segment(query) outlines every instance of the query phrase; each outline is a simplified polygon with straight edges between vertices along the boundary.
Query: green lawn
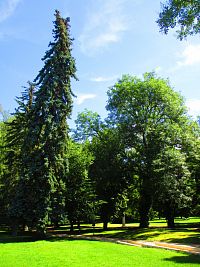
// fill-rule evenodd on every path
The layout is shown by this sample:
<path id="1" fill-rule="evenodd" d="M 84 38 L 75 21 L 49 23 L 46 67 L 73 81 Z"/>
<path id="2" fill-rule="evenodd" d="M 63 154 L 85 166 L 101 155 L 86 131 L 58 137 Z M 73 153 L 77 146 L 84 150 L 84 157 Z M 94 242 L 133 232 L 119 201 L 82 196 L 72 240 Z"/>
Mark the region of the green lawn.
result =
<path id="1" fill-rule="evenodd" d="M 61 267 L 67 266 L 74 267 L 79 266 L 92 267 L 120 267 L 122 266 L 127 267 L 131 266 L 138 267 L 153 267 L 157 266 L 162 267 L 183 267 L 188 266 L 192 267 L 197 266 L 200 262 L 200 257 L 193 255 L 158 249 L 133 247 L 124 245 L 104 242 L 79 240 L 58 240 L 54 239 L 49 241 L 22 242 L 4 243 L 0 243 L 0 267 L 46 267 Z"/>
<path id="2" fill-rule="evenodd" d="M 35 266 L 48 267 L 67 266 L 74 267 L 78 266 L 93 267 L 113 267 L 127 267 L 131 266 L 136 267 L 152 267 L 156 266 L 161 267 L 187 267 L 199 266 L 200 262 L 200 256 L 181 253 L 160 249 L 134 247 L 130 246 L 106 242 L 82 240 L 70 240 L 58 237 L 52 237 L 45 241 L 34 241 L 28 232 L 24 233 L 24 236 L 12 237 L 5 229 L 1 229 L 0 234 L 0 267 L 37 267 Z M 124 230 L 121 225 L 113 224 L 109 224 L 109 231 L 102 231 L 102 224 L 97 224 L 94 230 L 94 234 L 107 237 L 126 239 L 140 239 L 152 241 L 156 240 L 159 241 L 185 243 L 195 243 L 200 244 L 200 237 L 199 226 L 200 218 L 191 218 L 187 220 L 178 219 L 175 230 L 165 229 L 166 225 L 164 220 L 155 220 L 151 222 L 149 229 L 140 229 L 134 224 L 128 224 Z M 55 230 L 48 229 L 54 234 L 69 233 L 69 226 L 63 226 Z M 82 225 L 81 233 L 87 235 L 94 235 L 90 225 Z"/>
<path id="3" fill-rule="evenodd" d="M 200 227 L 200 217 L 192 217 L 185 219 L 177 218 L 175 219 L 175 223 L 176 227 L 182 227 L 180 228 L 187 227 Z M 149 222 L 149 226 L 152 227 L 159 227 L 159 228 L 163 227 L 167 227 L 167 224 L 165 219 L 154 219 Z M 139 223 L 135 222 L 136 223 L 127 223 L 126 226 L 129 227 L 139 227 Z M 108 226 L 110 228 L 120 227 L 122 225 L 120 224 L 115 224 L 109 223 Z M 99 223 L 95 226 L 101 227 L 104 225 L 101 223 Z"/>
<path id="4" fill-rule="evenodd" d="M 160 228 L 155 228 L 157 229 L 124 229 L 120 230 L 116 229 L 106 231 L 98 232 L 98 231 L 94 233 L 94 235 L 114 238 L 121 239 L 138 240 L 159 241 L 175 243 L 191 244 L 192 243 L 196 244 L 200 244 L 200 233 L 198 229 L 180 229 L 172 230 Z M 93 235 L 93 233 L 89 232 L 91 233 L 86 233 L 83 235 Z"/>
<path id="5" fill-rule="evenodd" d="M 155 241 L 159 241 L 177 243 L 189 244 L 193 243 L 196 244 L 200 244 L 200 230 L 199 232 L 200 224 L 200 220 L 199 216 L 194 218 L 190 218 L 186 220 L 181 218 L 176 219 L 176 229 L 172 230 L 166 228 L 166 220 L 158 220 L 150 221 L 150 229 L 139 229 L 136 223 L 127 224 L 126 228 L 122 228 L 120 224 L 108 224 L 108 231 L 103 231 L 101 223 L 96 224 L 94 232 L 90 225 L 82 225 L 81 234 L 86 235 L 92 235 L 108 237 L 120 239 L 141 240 Z M 69 227 L 64 226 L 52 232 L 57 233 L 68 233 Z"/>

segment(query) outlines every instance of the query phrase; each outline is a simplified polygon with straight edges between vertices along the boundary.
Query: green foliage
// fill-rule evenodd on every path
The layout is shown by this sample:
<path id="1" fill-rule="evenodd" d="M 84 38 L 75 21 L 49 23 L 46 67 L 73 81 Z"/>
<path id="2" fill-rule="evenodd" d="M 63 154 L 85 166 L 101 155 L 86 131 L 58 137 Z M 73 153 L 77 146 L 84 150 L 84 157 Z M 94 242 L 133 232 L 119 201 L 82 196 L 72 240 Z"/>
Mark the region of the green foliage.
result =
<path id="1" fill-rule="evenodd" d="M 56 226 L 68 218 L 71 224 L 71 231 L 74 224 L 90 218 L 94 218 L 97 211 L 106 228 L 110 218 L 127 214 L 136 218 L 140 215 L 140 227 L 148 227 L 149 213 L 154 214 L 158 211 L 165 215 L 168 221 L 168 226 L 174 226 L 174 216 L 192 207 L 194 213 L 199 215 L 200 207 L 200 181 L 199 177 L 200 169 L 200 131 L 199 124 L 192 121 L 189 117 L 182 97 L 170 87 L 169 81 L 156 76 L 155 73 L 145 73 L 142 78 L 125 75 L 112 87 L 108 91 L 108 101 L 107 108 L 109 115 L 104 123 L 96 112 L 85 110 L 79 114 L 75 123 L 77 128 L 73 130 L 73 142 L 68 135 L 69 131 L 67 121 L 71 116 L 73 99 L 73 93 L 71 89 L 71 78 L 77 79 L 75 61 L 71 54 L 73 41 L 70 37 L 69 18 L 63 19 L 56 10 L 53 34 L 54 41 L 50 42 L 48 50 L 43 58 L 44 66 L 39 72 L 33 83 L 29 83 L 21 97 L 17 99 L 18 107 L 12 119 L 7 120 L 5 111 L 0 106 L 0 113 L 5 122 L 0 122 L 0 207 L 9 214 L 15 227 L 21 224 L 36 228 L 39 233 L 45 234 L 47 224 L 52 223 Z M 182 39 L 187 36 L 199 33 L 200 27 L 198 18 L 200 9 L 199 1 L 179 1 L 169 0 L 163 9 L 157 22 L 164 33 L 179 25 L 178 38 Z"/>
<path id="2" fill-rule="evenodd" d="M 6 169 L 4 173 L 4 200 L 6 204 L 6 214 L 12 216 L 13 212 L 21 215 L 22 210 L 20 206 L 15 205 L 15 198 L 20 176 L 22 176 L 24 168 L 23 161 L 23 151 L 24 141 L 27 133 L 30 114 L 30 110 L 32 105 L 33 97 L 34 85 L 29 82 L 28 86 L 22 94 L 22 96 L 17 98 L 18 107 L 15 112 L 14 116 L 12 118 L 5 122 L 5 126 L 6 134 L 5 140 L 4 155 L 5 159 Z"/>
<path id="3" fill-rule="evenodd" d="M 5 147 L 6 143 L 5 144 L 6 136 L 6 127 L 4 122 L 0 122 L 0 217 L 3 215 L 5 215 L 6 205 L 6 200 L 5 202 L 6 197 L 5 193 L 6 189 L 5 184 L 5 173 L 7 172 L 6 159 L 6 151 Z"/>
<path id="4" fill-rule="evenodd" d="M 6 128 L 5 123 L 1 122 L 0 123 L 0 152 L 1 150 L 0 157 L 0 177 L 2 177 L 5 169 L 6 168 L 5 163 L 5 142 L 6 132 Z"/>
<path id="5" fill-rule="evenodd" d="M 187 157 L 186 159 L 188 168 L 191 174 L 191 185 L 193 192 L 192 206 L 191 213 L 195 216 L 199 216 L 200 214 L 200 129 L 199 124 L 195 122 L 191 122 L 187 127 L 187 129 L 185 129 L 186 134 L 187 133 L 186 137 L 184 141 L 183 148 L 182 148 Z"/>
<path id="6" fill-rule="evenodd" d="M 155 189 L 154 165 L 153 164 L 157 157 L 163 150 L 167 146 L 171 147 L 179 146 L 184 135 L 185 126 L 188 120 L 186 114 L 186 110 L 183 99 L 178 93 L 172 90 L 167 80 L 156 77 L 154 73 L 145 73 L 143 80 L 136 77 L 132 77 L 127 75 L 122 77 L 108 92 L 108 103 L 107 107 L 111 121 L 119 128 L 121 138 L 127 152 L 129 165 L 132 165 L 132 171 L 139 177 L 140 183 L 139 192 L 140 190 L 140 227 L 148 227 L 148 214 L 151 207 Z"/>
<path id="7" fill-rule="evenodd" d="M 73 139 L 79 142 L 84 142 L 92 139 L 92 137 L 96 136 L 103 126 L 103 124 L 99 115 L 97 112 L 93 112 L 89 110 L 86 109 L 82 112 L 78 113 L 77 119 L 75 121 L 76 127 L 73 131 Z"/>
<path id="8" fill-rule="evenodd" d="M 35 94 L 29 114 L 28 127 L 24 140 L 22 149 L 23 153 L 23 172 L 20 177 L 18 189 L 16 195 L 16 199 L 13 211 L 12 216 L 17 218 L 22 217 L 29 226 L 36 226 L 39 233 L 44 233 L 46 226 L 50 219 L 50 214 L 53 214 L 52 208 L 62 210 L 64 195 L 61 193 L 65 191 L 64 181 L 66 178 L 68 171 L 67 147 L 68 143 L 68 127 L 66 119 L 70 117 L 72 108 L 72 98 L 73 94 L 71 90 L 70 79 L 76 78 L 75 73 L 76 69 L 75 65 L 75 61 L 71 55 L 71 50 L 72 40 L 69 35 L 69 19 L 65 19 L 61 18 L 60 14 L 57 10 L 55 13 L 56 18 L 53 32 L 54 38 L 54 42 L 50 42 L 49 49 L 43 58 L 44 66 L 40 71 L 34 82 L 37 90 Z M 20 214 L 16 212 L 16 209 L 20 210 Z M 56 194 L 58 191 L 63 195 Z"/>
<path id="9" fill-rule="evenodd" d="M 78 144 L 71 141 L 69 144 L 69 152 L 68 156 L 69 164 L 69 172 L 65 180 L 66 188 L 65 194 L 66 194 L 65 208 L 67 213 L 67 216 L 71 224 L 71 231 L 73 231 L 73 225 L 78 222 L 79 224 L 81 220 L 88 220 L 94 212 L 94 201 L 95 197 L 92 184 L 88 177 L 88 173 L 89 167 L 92 163 L 93 158 L 92 155 L 84 145 Z"/>
<path id="10" fill-rule="evenodd" d="M 123 194 L 124 191 L 128 184 L 130 177 L 130 175 L 126 169 L 126 165 L 124 159 L 125 154 L 123 145 L 120 140 L 119 134 L 117 129 L 106 128 L 97 134 L 99 136 L 94 137 L 91 144 L 91 150 L 94 156 L 94 161 L 90 169 L 90 176 L 92 180 L 94 180 L 97 195 L 97 199 L 102 202 L 100 209 L 100 216 L 104 223 L 104 227 L 105 229 L 110 217 L 114 214 L 116 207 L 116 203 L 119 199 L 119 194 Z"/>
<path id="11" fill-rule="evenodd" d="M 168 227 L 174 227 L 174 218 L 178 210 L 180 211 L 186 209 L 187 209 L 191 206 L 192 196 L 190 173 L 187 166 L 185 156 L 179 149 L 175 148 L 165 148 L 157 158 L 154 162 L 155 181 L 156 187 L 156 204 L 158 208 L 164 209 L 164 213 L 168 221 Z"/>
<path id="12" fill-rule="evenodd" d="M 159 15 L 159 20 L 158 18 L 157 22 L 160 28 L 161 32 L 167 34 L 170 28 L 173 28 L 178 27 L 177 34 L 177 38 L 181 40 L 189 35 L 193 35 L 198 34 L 200 33 L 200 22 L 199 18 L 200 14 L 200 4 L 199 0 L 194 0 L 190 1 L 186 0 L 170 0 L 165 3 L 162 5 L 162 9 Z"/>

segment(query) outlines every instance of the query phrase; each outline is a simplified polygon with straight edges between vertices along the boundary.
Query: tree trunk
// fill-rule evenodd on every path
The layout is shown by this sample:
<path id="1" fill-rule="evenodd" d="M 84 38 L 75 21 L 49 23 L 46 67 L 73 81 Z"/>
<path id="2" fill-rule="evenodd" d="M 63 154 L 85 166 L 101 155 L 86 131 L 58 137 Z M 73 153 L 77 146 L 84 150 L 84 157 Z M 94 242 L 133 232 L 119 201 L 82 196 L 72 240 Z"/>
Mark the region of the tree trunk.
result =
<path id="1" fill-rule="evenodd" d="M 147 195 L 148 194 L 144 194 L 142 195 L 141 195 L 140 212 L 140 223 L 139 227 L 142 228 L 148 228 L 149 226 L 149 212 L 151 207 L 152 201 L 152 200 L 151 196 Z"/>
<path id="2" fill-rule="evenodd" d="M 140 223 L 139 227 L 142 228 L 148 228 L 149 226 L 149 212 L 152 205 L 152 193 L 153 195 L 152 188 L 152 183 L 149 172 L 148 174 L 146 174 L 144 172 L 141 187 L 140 206 L 140 211 L 139 209 L 140 217 Z M 150 166 L 148 169 L 150 173 Z"/>
<path id="3" fill-rule="evenodd" d="M 44 240 L 42 239 L 46 239 L 47 235 L 46 237 L 46 229 L 42 228 L 38 228 L 36 231 L 36 235 L 37 239 Z"/>
<path id="4" fill-rule="evenodd" d="M 167 220 L 167 227 L 170 228 L 175 228 L 174 217 L 172 216 L 170 217 L 168 217 Z"/>
<path id="5" fill-rule="evenodd" d="M 103 223 L 103 230 L 107 230 L 108 228 L 108 221 L 105 220 Z"/>
<path id="6" fill-rule="evenodd" d="M 81 229 L 80 224 L 80 220 L 78 220 L 77 225 L 79 232 L 79 234 Z"/>
<path id="7" fill-rule="evenodd" d="M 51 218 L 53 219 L 51 220 L 54 228 L 58 228 L 59 226 L 59 220 L 57 216 L 53 217 L 55 218 Z"/>
<path id="8" fill-rule="evenodd" d="M 175 228 L 174 215 L 173 209 L 167 208 L 166 214 L 167 226 L 169 228 Z"/>
<path id="9" fill-rule="evenodd" d="M 73 221 L 70 221 L 70 233 L 73 233 L 74 231 L 74 225 Z"/>
<path id="10" fill-rule="evenodd" d="M 12 228 L 12 236 L 17 236 L 18 232 L 18 229 L 17 225 L 13 225 Z"/>
<path id="11" fill-rule="evenodd" d="M 122 222 L 122 227 L 125 227 L 126 225 L 126 224 L 125 211 L 124 213 L 123 211 Z"/>
<path id="12" fill-rule="evenodd" d="M 18 220 L 13 218 L 12 217 L 11 230 L 12 236 L 17 236 L 18 232 L 18 226 L 19 228 Z"/>
<path id="13" fill-rule="evenodd" d="M 107 203 L 105 204 L 103 204 L 101 208 L 101 219 L 103 222 L 103 230 L 107 230 L 108 228 L 108 223 L 110 219 L 110 215 L 111 209 L 110 205 Z"/>
<path id="14" fill-rule="evenodd" d="M 59 223 L 60 222 L 56 221 L 54 223 L 54 228 L 58 228 L 59 227 Z"/>

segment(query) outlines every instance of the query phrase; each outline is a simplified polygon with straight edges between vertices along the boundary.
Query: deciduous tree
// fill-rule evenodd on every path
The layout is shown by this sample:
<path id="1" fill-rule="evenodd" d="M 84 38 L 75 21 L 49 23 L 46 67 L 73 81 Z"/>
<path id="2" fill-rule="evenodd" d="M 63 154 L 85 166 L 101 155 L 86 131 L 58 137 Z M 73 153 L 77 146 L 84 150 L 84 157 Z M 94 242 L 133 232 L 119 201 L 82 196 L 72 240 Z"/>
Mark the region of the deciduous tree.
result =
<path id="1" fill-rule="evenodd" d="M 107 225 L 112 215 L 114 215 L 116 208 L 116 204 L 119 199 L 119 194 L 122 194 L 127 187 L 129 182 L 130 177 L 130 173 L 126 169 L 125 153 L 123 143 L 122 143 L 117 129 L 106 128 L 99 132 L 97 136 L 93 138 L 91 145 L 91 150 L 94 156 L 94 161 L 90 169 L 90 176 L 93 181 L 94 179 L 95 188 L 97 199 L 101 203 L 99 211 L 100 216 L 103 222 L 104 229 L 107 229 Z"/>
<path id="2" fill-rule="evenodd" d="M 177 131 L 182 131 L 181 126 L 187 119 L 186 115 L 186 110 L 183 99 L 180 95 L 171 88 L 168 81 L 161 78 L 157 78 L 154 73 L 146 73 L 142 79 L 136 77 L 124 76 L 108 91 L 108 103 L 107 107 L 110 119 L 119 127 L 126 149 L 132 153 L 132 161 L 134 172 L 140 178 L 140 227 L 148 227 L 148 223 L 149 219 L 148 215 L 152 204 L 155 188 L 154 187 L 154 171 L 153 162 L 162 149 L 167 145 L 173 146 L 177 145 L 180 141 L 178 137 Z"/>
<path id="3" fill-rule="evenodd" d="M 159 15 L 159 20 L 158 18 L 157 22 L 160 28 L 161 32 L 167 34 L 170 28 L 178 28 L 177 33 L 177 38 L 181 40 L 189 35 L 193 35 L 198 34 L 200 33 L 200 1 L 198 0 L 170 0 L 163 4 L 162 5 L 162 9 Z"/>
<path id="4" fill-rule="evenodd" d="M 86 109 L 82 112 L 78 113 L 77 119 L 75 121 L 76 128 L 74 129 L 73 130 L 73 139 L 79 142 L 84 142 L 88 140 L 90 140 L 91 142 L 92 137 L 96 136 L 103 126 L 103 123 L 100 116 L 97 112 L 94 112 Z"/>
<path id="5" fill-rule="evenodd" d="M 88 176 L 89 167 L 92 163 L 93 157 L 92 155 L 84 145 L 75 143 L 71 141 L 69 145 L 69 153 L 68 157 L 69 161 L 69 172 L 66 178 L 65 182 L 66 186 L 65 197 L 65 208 L 67 215 L 69 221 L 71 226 L 71 232 L 73 232 L 73 227 L 76 222 L 80 228 L 80 220 L 88 220 L 94 212 L 93 208 L 94 204 L 95 196 L 92 183 Z"/>

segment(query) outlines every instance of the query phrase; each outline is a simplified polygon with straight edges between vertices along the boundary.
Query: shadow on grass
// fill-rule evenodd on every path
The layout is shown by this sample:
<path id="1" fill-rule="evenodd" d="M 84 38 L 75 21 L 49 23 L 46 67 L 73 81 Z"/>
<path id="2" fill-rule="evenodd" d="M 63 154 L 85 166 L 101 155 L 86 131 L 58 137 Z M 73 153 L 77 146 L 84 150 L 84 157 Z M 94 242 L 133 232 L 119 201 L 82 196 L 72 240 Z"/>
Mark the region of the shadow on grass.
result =
<path id="1" fill-rule="evenodd" d="M 113 227 L 111 230 L 110 228 L 106 231 L 105 231 L 100 228 L 95 228 L 94 233 L 95 236 L 113 238 L 119 239 L 142 240 L 154 240 L 173 243 L 190 244 L 196 244 L 200 245 L 200 230 L 197 228 L 178 228 L 174 229 L 162 228 L 153 227 L 146 229 L 142 229 L 134 227 L 132 228 L 128 227 L 128 228 Z M 86 229 L 81 229 L 81 234 L 86 235 L 92 235 L 93 233 L 92 229 L 90 228 L 84 228 Z"/>
<path id="2" fill-rule="evenodd" d="M 165 258 L 164 261 L 177 263 L 188 264 L 198 264 L 199 266 L 200 262 L 200 257 L 199 255 L 185 254 L 186 255 L 174 256 L 169 258 Z"/>
<path id="3" fill-rule="evenodd" d="M 171 229 L 160 227 L 151 227 L 147 229 L 141 229 L 135 226 L 131 227 L 127 225 L 127 227 L 123 228 L 119 226 L 110 226 L 106 232 L 100 227 L 96 226 L 94 229 L 88 225 L 82 225 L 80 230 L 75 227 L 73 235 L 78 235 L 80 234 L 92 236 L 104 237 L 120 239 L 141 240 L 153 240 L 154 238 L 158 240 L 159 235 L 163 235 L 163 237 L 168 234 L 169 234 L 169 238 L 164 238 L 163 241 L 166 242 L 188 244 L 200 244 L 200 230 L 197 228 L 192 229 L 191 226 L 199 226 L 199 224 L 184 224 L 185 225 L 190 228 L 183 228 L 183 224 L 176 224 L 179 226 L 175 229 Z M 12 236 L 10 232 L 6 229 L 0 228 L 0 243 L 30 242 L 33 242 L 39 240 L 34 232 L 23 232 L 16 236 Z M 57 228 L 49 227 L 48 230 L 48 234 L 46 240 L 53 241 L 59 241 L 68 239 L 73 240 L 69 238 L 70 233 L 68 224 L 65 226 L 61 226 Z M 179 232 L 183 233 L 183 237 L 181 236 L 176 236 Z M 173 236 L 175 232 L 174 237 Z"/>
<path id="4" fill-rule="evenodd" d="M 73 234 L 77 235 L 80 234 L 92 234 L 94 230 L 95 234 L 98 233 L 100 234 L 104 232 L 104 230 L 103 229 L 99 227 L 95 227 L 94 229 L 91 227 L 85 226 L 81 226 L 81 230 L 75 228 L 73 232 Z M 55 235 L 70 234 L 70 232 L 69 227 L 65 227 L 61 226 L 63 227 L 54 228 L 50 228 L 48 229 L 48 233 Z M 118 230 L 121 228 L 109 228 L 108 231 Z"/>
<path id="5" fill-rule="evenodd" d="M 200 234 L 199 230 L 197 231 L 195 232 L 197 233 L 191 234 L 191 235 L 187 237 L 177 238 L 170 238 L 165 240 L 166 242 L 175 243 L 190 244 L 195 244 L 200 245 Z"/>
<path id="6" fill-rule="evenodd" d="M 175 227 L 178 228 L 182 228 L 180 229 L 185 228 L 200 228 L 200 223 L 175 223 Z"/>
<path id="7" fill-rule="evenodd" d="M 164 238 L 163 242 L 177 243 L 188 244 L 200 244 L 200 231 L 197 229 L 179 229 L 181 228 L 171 230 L 169 229 L 149 228 L 151 229 L 143 229 L 125 230 L 120 232 L 114 233 L 110 233 L 102 234 L 102 236 L 122 239 L 141 240 L 146 240 L 150 239 L 152 240 L 160 235 L 165 234 L 171 234 L 176 233 L 178 234 L 179 232 L 190 236 L 182 237 L 173 237 L 167 238 L 169 239 Z"/>
<path id="8" fill-rule="evenodd" d="M 0 243 L 12 243 L 27 242 L 33 242 L 38 240 L 38 239 L 31 236 L 16 236 L 16 237 L 9 235 L 11 236 L 7 235 L 0 235 Z"/>

